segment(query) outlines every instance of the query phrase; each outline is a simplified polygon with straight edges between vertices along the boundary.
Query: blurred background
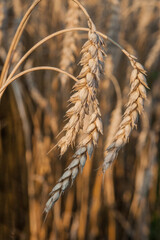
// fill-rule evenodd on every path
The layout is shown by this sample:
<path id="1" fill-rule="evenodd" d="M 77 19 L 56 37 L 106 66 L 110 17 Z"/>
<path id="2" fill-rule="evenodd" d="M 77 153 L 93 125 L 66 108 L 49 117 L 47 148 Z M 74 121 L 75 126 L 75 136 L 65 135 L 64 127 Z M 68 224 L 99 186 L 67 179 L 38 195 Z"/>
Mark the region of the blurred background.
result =
<path id="1" fill-rule="evenodd" d="M 105 65 L 105 74 L 100 84 L 99 98 L 104 127 L 104 135 L 100 137 L 93 159 L 87 161 L 82 174 L 80 173 L 72 187 L 68 189 L 55 205 L 44 224 L 42 215 L 49 193 L 70 161 L 75 149 L 71 149 L 60 159 L 58 150 L 54 150 L 47 156 L 47 152 L 59 141 L 56 137 L 64 125 L 64 116 L 67 109 L 67 104 L 73 84 L 72 80 L 63 75 L 48 71 L 40 71 L 28 74 L 17 80 L 7 88 L 0 103 L 0 239 L 5 240 L 11 239 L 20 240 L 82 239 L 135 240 L 158 240 L 160 235 L 160 74 L 159 70 L 160 62 L 160 2 L 156 0 L 81 0 L 88 11 L 98 30 L 106 34 L 119 43 L 132 54 L 145 66 L 149 88 L 144 113 L 140 118 L 136 129 L 132 132 L 129 142 L 120 153 L 114 164 L 107 171 L 104 178 L 99 169 L 103 162 L 105 148 L 111 140 L 119 123 L 128 99 L 130 74 L 132 69 L 127 59 L 118 48 L 106 41 L 106 47 L 107 55 Z M 46 36 L 61 29 L 78 26 L 87 27 L 87 22 L 85 17 L 73 2 L 69 0 L 42 0 L 33 13 L 23 33 L 12 61 L 11 70 L 17 62 L 33 45 Z M 61 35 L 50 40 L 41 46 L 22 64 L 19 71 L 36 66 L 46 65 L 59 67 L 77 76 L 81 67 L 77 66 L 80 59 L 81 48 L 88 35 L 84 32 L 74 32 Z M 27 0 L 0 0 L 0 71 L 1 71 L 10 45 L 16 30 L 24 14 L 33 1 Z"/>

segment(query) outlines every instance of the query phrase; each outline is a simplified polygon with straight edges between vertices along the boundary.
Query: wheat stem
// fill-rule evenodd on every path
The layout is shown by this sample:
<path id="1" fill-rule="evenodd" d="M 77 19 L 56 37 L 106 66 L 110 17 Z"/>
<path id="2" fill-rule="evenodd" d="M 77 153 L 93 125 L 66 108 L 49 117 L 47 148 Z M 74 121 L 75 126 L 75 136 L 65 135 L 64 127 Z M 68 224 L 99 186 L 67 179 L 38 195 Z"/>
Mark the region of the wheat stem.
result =
<path id="1" fill-rule="evenodd" d="M 3 85 L 4 86 L 0 88 L 0 92 L 1 94 L 6 88 L 6 87 L 18 78 L 26 74 L 34 71 L 45 70 L 57 71 L 58 72 L 66 75 L 71 78 L 75 81 L 77 82 L 78 81 L 74 76 L 70 74 L 65 71 L 55 67 L 45 66 L 41 66 L 37 67 L 31 68 L 19 73 L 19 74 L 16 75 L 12 78 L 7 80 L 7 82 Z M 2 96 L 0 93 L 0 97 L 2 97 Z"/>
<path id="2" fill-rule="evenodd" d="M 78 27 L 76 28 L 64 29 L 56 32 L 52 34 L 48 35 L 48 36 L 41 40 L 30 49 L 20 60 L 13 69 L 9 76 L 8 76 L 7 80 L 13 77 L 13 76 L 19 67 L 32 52 L 44 43 L 49 40 L 55 37 L 64 33 L 75 31 L 83 31 L 88 32 L 89 30 L 89 28 Z M 129 53 L 122 47 L 117 43 L 116 42 L 106 35 L 98 31 L 95 31 L 96 33 L 105 39 L 109 41 L 113 44 L 115 45 L 122 50 L 124 54 L 128 57 Z"/>
<path id="3" fill-rule="evenodd" d="M 35 0 L 26 13 L 23 18 L 17 30 L 10 46 L 10 48 L 8 52 L 4 66 L 0 77 L 0 86 L 2 86 L 6 79 L 9 67 L 10 62 L 12 55 L 15 50 L 19 40 L 21 36 L 27 22 L 32 12 L 37 5 L 41 0 Z"/>

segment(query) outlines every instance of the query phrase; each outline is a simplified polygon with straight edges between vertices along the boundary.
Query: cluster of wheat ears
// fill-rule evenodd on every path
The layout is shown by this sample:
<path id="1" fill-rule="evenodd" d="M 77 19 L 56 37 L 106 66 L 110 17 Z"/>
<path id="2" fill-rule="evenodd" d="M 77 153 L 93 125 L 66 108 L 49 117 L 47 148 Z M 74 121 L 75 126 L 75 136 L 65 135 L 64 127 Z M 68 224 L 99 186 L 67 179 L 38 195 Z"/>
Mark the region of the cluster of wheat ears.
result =
<path id="1" fill-rule="evenodd" d="M 32 47 L 18 62 L 10 72 L 13 55 L 18 43 L 27 22 L 33 10 L 40 1 L 41 0 L 36 0 L 27 11 L 20 24 L 16 32 L 7 55 L 0 79 L 0 98 L 1 98 L 7 86 L 21 76 L 30 72 L 42 70 L 51 70 L 59 72 L 71 78 L 75 81 L 73 88 L 72 94 L 69 99 L 69 106 L 71 106 L 66 113 L 67 122 L 61 132 L 63 135 L 56 145 L 60 150 L 60 157 L 64 154 L 70 146 L 76 148 L 75 154 L 73 156 L 71 162 L 50 193 L 50 197 L 46 204 L 44 211 L 46 216 L 54 204 L 60 197 L 63 192 L 70 186 L 71 186 L 80 170 L 82 171 L 88 158 L 92 158 L 95 146 L 97 145 L 100 134 L 103 134 L 103 126 L 101 117 L 101 113 L 97 96 L 104 72 L 104 58 L 106 57 L 105 40 L 109 41 L 120 49 L 126 56 L 130 62 L 133 68 L 130 79 L 130 91 L 128 97 L 128 102 L 120 124 L 111 142 L 106 148 L 104 161 L 102 167 L 103 174 L 116 158 L 119 151 L 128 141 L 131 133 L 137 122 L 138 115 L 142 113 L 144 101 L 146 98 L 146 88 L 148 88 L 145 76 L 146 72 L 143 67 L 134 56 L 130 54 L 121 46 L 103 33 L 97 31 L 94 23 L 86 10 L 79 1 L 73 0 L 74 3 L 78 5 L 86 17 L 88 22 L 88 28 L 72 28 L 61 30 L 50 35 L 43 39 Z M 27 70 L 15 74 L 19 67 L 34 50 L 48 40 L 63 33 L 74 33 L 77 31 L 83 31 L 88 32 L 88 39 L 84 44 L 81 51 L 82 55 L 80 62 L 81 70 L 77 78 L 63 69 L 62 70 L 63 63 L 60 68 L 48 66 L 41 66 L 27 69 Z"/>

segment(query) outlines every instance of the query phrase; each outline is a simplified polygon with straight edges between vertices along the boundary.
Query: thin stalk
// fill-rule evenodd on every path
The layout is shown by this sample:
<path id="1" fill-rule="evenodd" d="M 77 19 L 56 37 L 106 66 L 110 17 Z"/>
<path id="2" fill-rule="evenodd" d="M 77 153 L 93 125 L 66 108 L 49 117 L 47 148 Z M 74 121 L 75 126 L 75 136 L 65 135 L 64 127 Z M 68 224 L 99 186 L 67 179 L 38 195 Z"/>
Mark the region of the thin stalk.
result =
<path id="1" fill-rule="evenodd" d="M 87 28 L 78 27 L 76 28 L 71 28 L 58 31 L 55 33 L 49 35 L 43 39 L 41 40 L 30 49 L 20 60 L 13 69 L 8 78 L 8 80 L 13 77 L 14 73 L 16 72 L 19 67 L 30 54 L 41 45 L 47 41 L 53 38 L 54 37 L 64 33 L 75 31 L 84 31 L 88 32 L 90 30 Z M 113 44 L 115 45 L 122 50 L 127 57 L 128 57 L 127 52 L 126 50 L 113 40 L 106 35 L 100 32 L 96 31 L 97 33 L 105 39 L 109 41 Z"/>
<path id="2" fill-rule="evenodd" d="M 4 65 L 0 79 L 0 86 L 2 86 L 6 79 L 9 67 L 10 61 L 12 54 L 15 50 L 21 36 L 27 22 L 32 12 L 36 6 L 41 0 L 35 0 L 26 13 L 23 18 L 15 34 L 9 50 Z"/>
<path id="3" fill-rule="evenodd" d="M 49 70 L 56 71 L 60 73 L 65 74 L 69 77 L 73 79 L 74 81 L 78 81 L 74 76 L 68 73 L 67 72 L 55 67 L 45 66 L 41 66 L 37 67 L 31 68 L 19 73 L 19 74 L 16 75 L 12 78 L 7 80 L 7 82 L 2 86 L 4 87 L 0 88 L 0 92 L 1 94 L 4 91 L 7 86 L 18 78 L 26 74 L 34 71 L 45 70 Z M 2 96 L 0 93 L 0 99 Z"/>

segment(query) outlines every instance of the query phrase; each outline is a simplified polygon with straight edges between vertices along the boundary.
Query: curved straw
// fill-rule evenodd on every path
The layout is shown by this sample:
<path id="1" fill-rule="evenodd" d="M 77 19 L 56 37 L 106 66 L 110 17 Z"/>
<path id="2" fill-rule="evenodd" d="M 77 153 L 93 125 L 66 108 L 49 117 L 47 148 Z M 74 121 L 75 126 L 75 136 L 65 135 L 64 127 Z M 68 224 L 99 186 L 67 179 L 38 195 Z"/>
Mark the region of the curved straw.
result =
<path id="1" fill-rule="evenodd" d="M 4 87 L 0 88 L 0 93 L 5 90 L 5 89 L 7 86 L 18 78 L 26 74 L 34 71 L 43 70 L 50 70 L 59 72 L 63 74 L 65 74 L 69 77 L 73 79 L 74 81 L 78 81 L 74 76 L 70 74 L 65 71 L 55 67 L 45 66 L 41 66 L 37 67 L 31 68 L 19 73 L 19 74 L 16 75 L 12 78 L 7 80 L 7 82 L 2 86 Z"/>
<path id="2" fill-rule="evenodd" d="M 18 68 L 24 61 L 34 50 L 47 41 L 54 37 L 64 33 L 75 31 L 84 31 L 88 32 L 89 30 L 88 28 L 76 27 L 78 28 L 74 28 L 66 29 L 58 31 L 55 33 L 48 35 L 48 36 L 41 40 L 30 49 L 20 60 L 16 65 L 10 74 L 8 78 L 8 80 L 13 77 L 14 73 L 16 72 Z M 97 33 L 105 39 L 110 41 L 111 42 L 123 51 L 126 56 L 128 57 L 127 53 L 128 52 L 124 50 L 126 49 L 124 49 L 117 43 L 106 35 L 100 32 L 96 31 Z"/>
<path id="3" fill-rule="evenodd" d="M 41 0 L 35 0 L 26 13 L 23 18 L 15 34 L 10 47 L 8 52 L 6 60 L 4 64 L 0 78 L 0 86 L 2 86 L 4 82 L 8 72 L 10 62 L 11 58 L 12 55 L 15 50 L 19 40 L 21 36 L 25 26 L 32 12 L 36 6 Z"/>
<path id="4" fill-rule="evenodd" d="M 84 31 L 88 32 L 90 30 L 87 28 L 77 27 L 79 28 L 73 28 L 61 30 L 46 37 L 33 46 L 20 60 L 13 69 L 9 76 L 8 75 L 7 82 L 12 78 L 14 74 L 17 70 L 19 67 L 30 54 L 37 48 L 44 43 L 52 38 L 61 34 L 66 33 L 72 31 Z M 126 50 L 113 40 L 106 35 L 100 32 L 96 31 L 100 36 L 107 40 L 108 40 L 119 48 L 121 49 L 121 50 L 128 58 L 130 61 L 129 54 Z M 0 98 L 1 98 L 3 94 L 2 89 L 5 89 L 5 87 L 4 87 L 0 89 Z M 9 83 L 5 85 L 3 86 L 8 86 L 9 84 Z"/>

